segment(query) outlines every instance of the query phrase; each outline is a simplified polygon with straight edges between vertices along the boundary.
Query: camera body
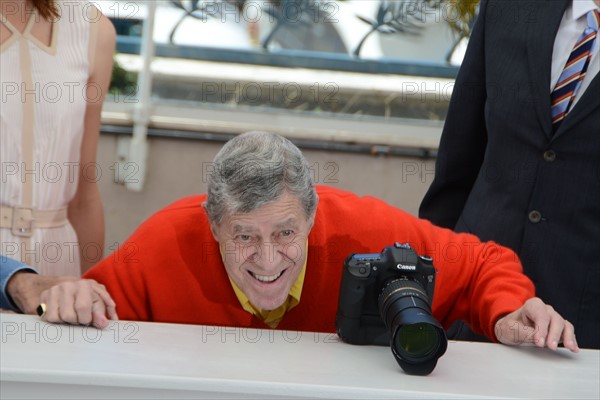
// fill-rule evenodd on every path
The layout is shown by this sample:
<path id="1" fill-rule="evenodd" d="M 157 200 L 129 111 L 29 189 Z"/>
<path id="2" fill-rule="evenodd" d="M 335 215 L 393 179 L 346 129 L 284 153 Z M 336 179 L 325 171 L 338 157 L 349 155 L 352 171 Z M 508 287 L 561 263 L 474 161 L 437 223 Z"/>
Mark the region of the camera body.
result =
<path id="1" fill-rule="evenodd" d="M 422 287 L 429 298 L 433 299 L 435 279 L 435 269 L 431 258 L 424 256 L 418 256 L 414 250 L 407 244 L 396 243 L 392 246 L 387 247 L 379 254 L 350 254 L 345 261 L 340 290 L 340 294 L 336 321 L 337 333 L 346 343 L 366 345 L 372 344 L 386 346 L 390 344 L 389 332 L 380 314 L 378 303 L 378 297 L 386 282 L 396 279 L 402 279 L 414 281 Z"/>
<path id="2" fill-rule="evenodd" d="M 419 255 L 407 244 L 396 243 L 383 249 L 382 253 L 366 254 L 351 253 L 345 260 L 340 289 L 339 303 L 336 318 L 336 328 L 338 336 L 346 343 L 364 345 L 390 345 L 393 353 L 400 366 L 408 373 L 422 375 L 430 373 L 436 365 L 437 359 L 446 351 L 447 341 L 444 330 L 431 314 L 431 300 L 433 299 L 436 273 L 431 257 Z"/>

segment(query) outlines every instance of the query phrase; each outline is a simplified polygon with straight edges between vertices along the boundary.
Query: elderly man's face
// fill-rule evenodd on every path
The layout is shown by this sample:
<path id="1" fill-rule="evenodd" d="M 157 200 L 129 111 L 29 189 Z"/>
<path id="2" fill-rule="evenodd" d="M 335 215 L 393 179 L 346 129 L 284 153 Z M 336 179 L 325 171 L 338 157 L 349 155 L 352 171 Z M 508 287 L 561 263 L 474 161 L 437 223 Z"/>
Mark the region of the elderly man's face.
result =
<path id="1" fill-rule="evenodd" d="M 298 199 L 290 194 L 284 193 L 279 199 L 249 213 L 242 213 L 226 216 L 219 226 L 212 225 L 214 238 L 219 242 L 227 274 L 243 292 L 254 306 L 264 310 L 272 310 L 283 304 L 287 297 L 291 287 L 298 277 L 306 260 L 306 248 L 307 238 L 312 226 L 312 220 L 306 218 L 304 211 Z"/>

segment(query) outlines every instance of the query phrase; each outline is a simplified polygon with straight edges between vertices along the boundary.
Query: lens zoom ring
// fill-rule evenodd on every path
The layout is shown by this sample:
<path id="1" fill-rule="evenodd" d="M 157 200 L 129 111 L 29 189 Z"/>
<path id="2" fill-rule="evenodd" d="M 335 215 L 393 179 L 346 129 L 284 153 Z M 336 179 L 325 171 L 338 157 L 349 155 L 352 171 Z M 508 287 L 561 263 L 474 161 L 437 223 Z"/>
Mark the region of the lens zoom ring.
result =
<path id="1" fill-rule="evenodd" d="M 401 279 L 397 279 L 389 282 L 380 293 L 378 300 L 380 310 L 390 295 L 399 290 L 410 290 L 414 291 L 413 295 L 422 299 L 427 303 L 430 303 L 427 295 L 422 289 L 420 284 L 411 280 Z"/>

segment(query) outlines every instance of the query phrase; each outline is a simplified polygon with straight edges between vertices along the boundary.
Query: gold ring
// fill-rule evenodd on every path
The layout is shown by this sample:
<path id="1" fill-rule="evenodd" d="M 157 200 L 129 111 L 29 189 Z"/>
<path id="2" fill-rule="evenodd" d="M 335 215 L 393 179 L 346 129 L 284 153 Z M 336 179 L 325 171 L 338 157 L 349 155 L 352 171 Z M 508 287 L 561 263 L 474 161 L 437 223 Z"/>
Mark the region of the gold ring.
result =
<path id="1" fill-rule="evenodd" d="M 42 318 L 44 317 L 47 310 L 47 306 L 45 303 L 41 303 L 37 308 L 36 311 L 38 315 L 41 319 Z"/>

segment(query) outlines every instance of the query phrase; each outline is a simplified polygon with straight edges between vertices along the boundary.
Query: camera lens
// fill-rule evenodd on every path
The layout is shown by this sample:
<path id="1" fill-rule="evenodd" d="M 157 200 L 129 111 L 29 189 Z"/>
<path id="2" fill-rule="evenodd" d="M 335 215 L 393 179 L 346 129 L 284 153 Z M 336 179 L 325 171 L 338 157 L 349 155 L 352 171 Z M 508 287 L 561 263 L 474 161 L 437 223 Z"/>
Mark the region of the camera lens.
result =
<path id="1" fill-rule="evenodd" d="M 385 285 L 379 296 L 379 309 L 381 316 L 390 332 L 392 353 L 403 370 L 409 374 L 424 375 L 431 373 L 436 366 L 438 358 L 445 353 L 447 346 L 447 341 L 444 330 L 436 319 L 431 314 L 430 301 L 424 289 L 418 282 L 402 279 L 395 279 Z"/>
<path id="2" fill-rule="evenodd" d="M 435 353 L 439 346 L 440 338 L 436 329 L 434 326 L 426 323 L 417 323 L 410 325 L 406 325 L 399 328 L 394 339 L 393 345 L 398 352 L 405 357 L 414 359 L 426 357 Z"/>

